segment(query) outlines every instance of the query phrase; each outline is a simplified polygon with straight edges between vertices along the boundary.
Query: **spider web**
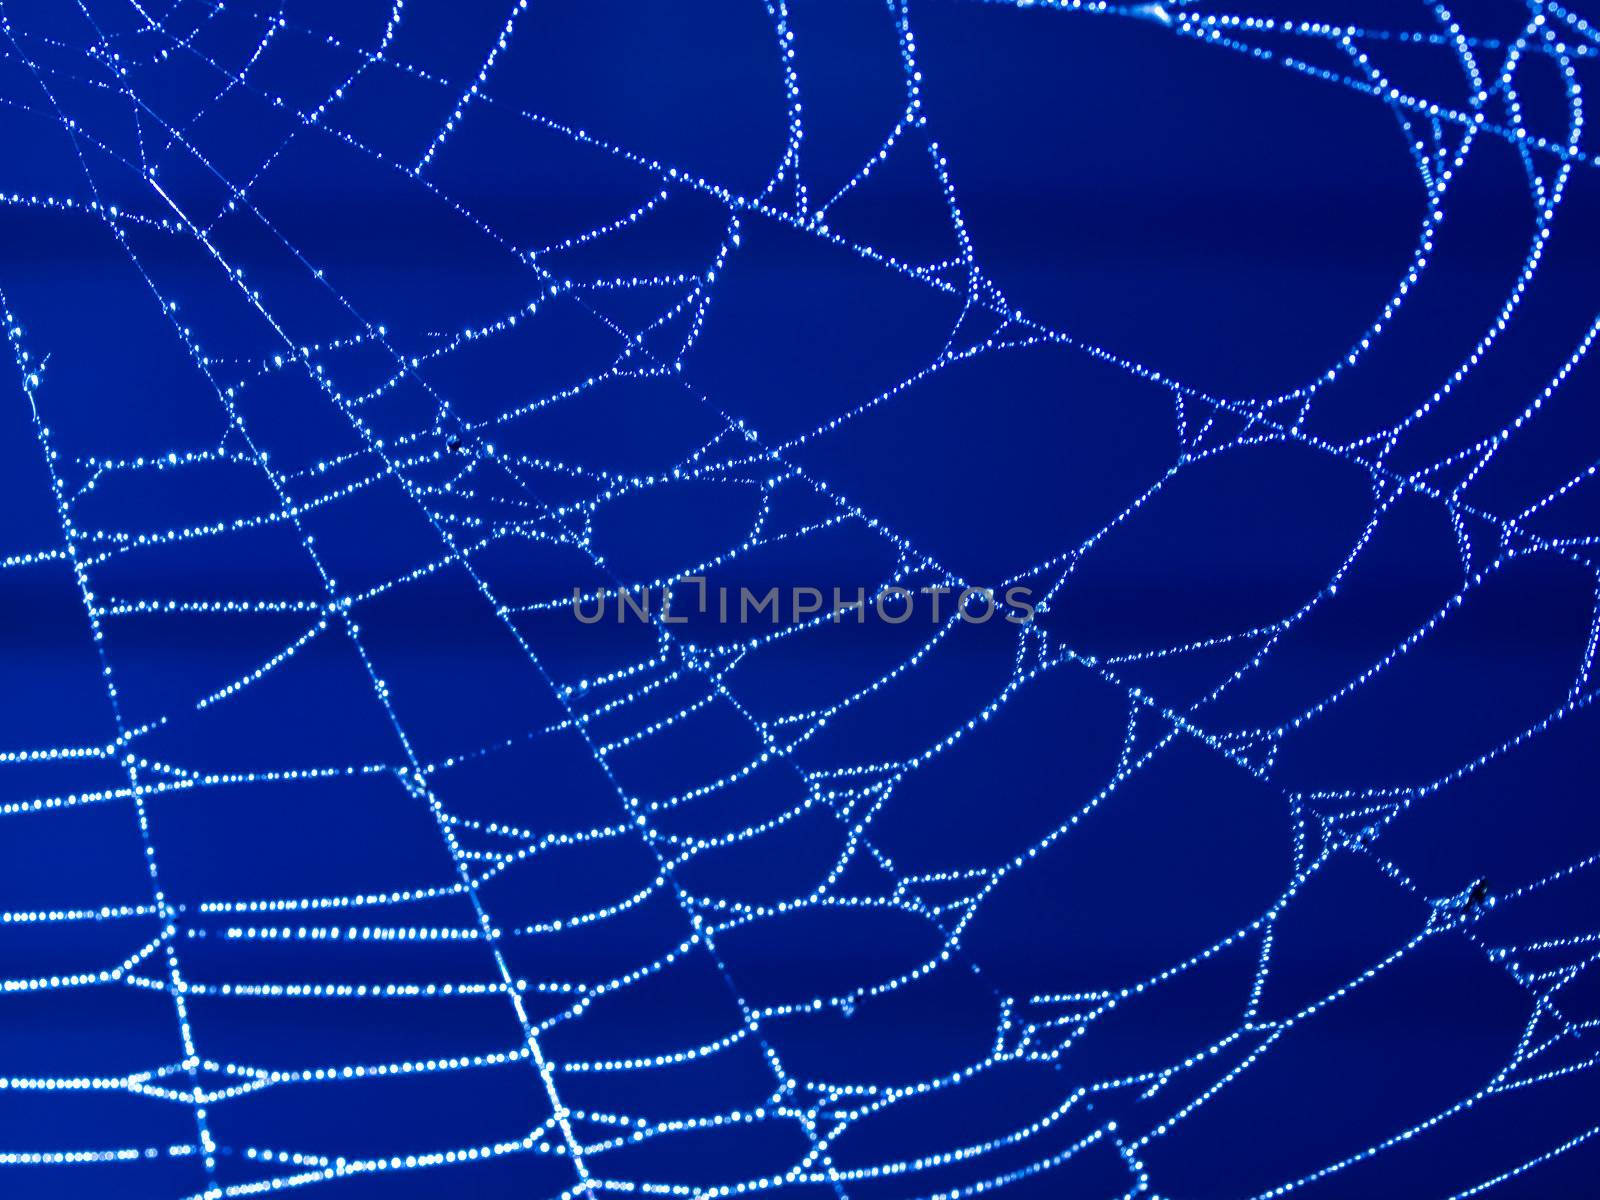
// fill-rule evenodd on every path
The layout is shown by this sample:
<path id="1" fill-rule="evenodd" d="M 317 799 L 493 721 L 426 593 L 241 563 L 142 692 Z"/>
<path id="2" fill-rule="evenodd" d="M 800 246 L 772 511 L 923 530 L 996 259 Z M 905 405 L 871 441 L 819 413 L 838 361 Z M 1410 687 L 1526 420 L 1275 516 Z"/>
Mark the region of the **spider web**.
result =
<path id="1" fill-rule="evenodd" d="M 16 371 L 5 419 L 3 825 L 0 1153 L 7 1195 L 240 1196 L 293 1189 L 416 1195 L 1175 1196 L 1574 1194 L 1595 1163 L 1599 828 L 1591 794 L 1596 620 L 1592 156 L 1581 81 L 1600 53 L 1597 27 L 1558 3 L 1224 8 L 1198 3 L 548 5 L 83 3 L 3 6 L 0 306 Z M 1181 69 L 1200 130 L 1237 78 L 1236 119 L 1277 102 L 1305 108 L 1309 148 L 1258 146 L 1272 179 L 1372 156 L 1351 201 L 1287 241 L 1383 241 L 1393 261 L 1262 265 L 1238 241 L 1203 256 L 1229 215 L 1191 197 L 1202 284 L 1178 282 L 1140 222 L 996 175 L 1019 151 L 985 103 L 1049 122 L 1055 95 L 1091 65 L 1086 105 L 1030 154 L 1086 174 L 1096 98 L 1122 65 L 1127 104 Z M 1027 624 L 664 621 L 573 629 L 568 604 L 692 576 L 716 586 L 1031 587 L 1040 605 Z M 1125 257 L 1097 275 L 1097 238 Z"/>

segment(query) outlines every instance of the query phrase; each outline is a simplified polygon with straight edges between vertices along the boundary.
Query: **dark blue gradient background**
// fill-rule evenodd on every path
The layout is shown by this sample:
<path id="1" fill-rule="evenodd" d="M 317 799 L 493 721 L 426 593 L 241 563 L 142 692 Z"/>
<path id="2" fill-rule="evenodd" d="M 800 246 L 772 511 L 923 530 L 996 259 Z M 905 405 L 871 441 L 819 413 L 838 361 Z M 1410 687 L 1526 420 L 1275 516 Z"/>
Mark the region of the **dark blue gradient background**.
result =
<path id="1" fill-rule="evenodd" d="M 1594 683 L 1596 389 L 1597 169 L 1560 63 L 1592 86 L 1598 45 L 1577 11 L 1525 3 L 1186 5 L 1097 13 L 952 0 L 715 0 L 409 1 L 262 4 L 7 1 L 0 9 L 0 293 L 11 332 L 0 435 L 0 1196 L 158 1198 L 295 1189 L 332 1198 L 571 1196 L 589 1187 L 681 1196 L 1094 1198 L 1397 1197 L 1589 1197 L 1600 1173 Z M 840 623 L 773 640 L 770 627 L 577 625 L 562 606 L 572 589 L 651 584 L 697 568 L 723 587 L 1020 584 L 1051 598 L 1032 626 Z M 1417 254 L 1434 178 L 1453 174 L 1406 303 L 1371 331 Z M 1460 113 L 1486 114 L 1462 161 Z M 1284 21 L 1349 26 L 1341 43 Z"/>

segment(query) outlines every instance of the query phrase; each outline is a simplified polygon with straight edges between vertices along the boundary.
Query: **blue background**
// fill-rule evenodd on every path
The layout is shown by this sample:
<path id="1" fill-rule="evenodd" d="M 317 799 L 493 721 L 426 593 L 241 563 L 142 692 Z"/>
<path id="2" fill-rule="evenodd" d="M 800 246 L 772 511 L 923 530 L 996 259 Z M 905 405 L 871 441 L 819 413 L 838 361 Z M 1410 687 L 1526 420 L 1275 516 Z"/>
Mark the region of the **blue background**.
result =
<path id="1" fill-rule="evenodd" d="M 1229 23 L 1199 4 L 1090 11 L 966 2 L 443 3 L 123 4 L 6 3 L 0 33 L 0 291 L 15 367 L 0 414 L 0 1195 L 170 1197 L 301 1186 L 334 1196 L 529 1196 L 652 1183 L 679 1195 L 1094 1197 L 1420 1197 L 1593 1195 L 1600 827 L 1593 799 L 1595 563 L 1595 165 L 1571 87 L 1594 76 L 1595 30 L 1555 4 L 1276 4 Z M 698 573 L 725 587 L 1025 586 L 1047 600 L 1034 623 L 826 622 L 813 626 L 577 624 L 568 597 Z"/>

